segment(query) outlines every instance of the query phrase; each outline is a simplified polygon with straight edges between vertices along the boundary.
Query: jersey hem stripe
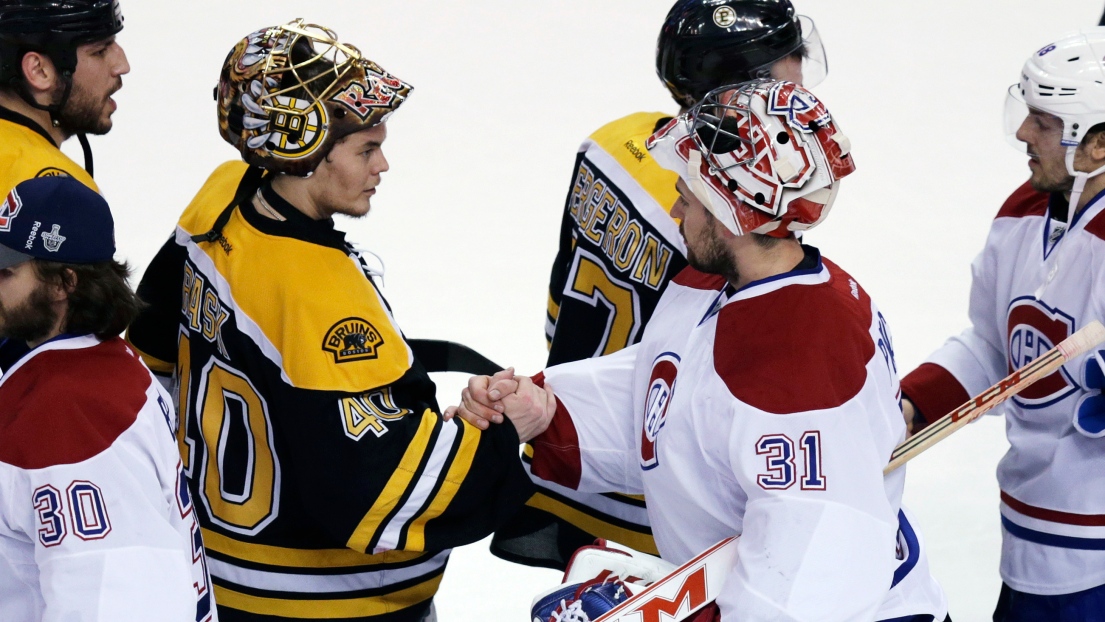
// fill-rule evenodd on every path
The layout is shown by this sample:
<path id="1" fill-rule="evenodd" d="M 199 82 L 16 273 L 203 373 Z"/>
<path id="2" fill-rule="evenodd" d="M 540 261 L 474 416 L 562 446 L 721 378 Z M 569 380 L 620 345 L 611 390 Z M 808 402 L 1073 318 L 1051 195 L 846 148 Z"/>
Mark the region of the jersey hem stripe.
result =
<path id="1" fill-rule="evenodd" d="M 1081 526 L 1100 527 L 1105 526 L 1105 515 L 1091 515 L 1066 512 L 1041 508 L 1029 505 L 1014 498 L 1003 490 L 1000 495 L 1002 501 L 1013 510 L 1028 517 L 1050 522 Z"/>
<path id="2" fill-rule="evenodd" d="M 374 566 L 378 567 L 393 564 L 408 564 L 426 556 L 426 552 L 390 551 L 374 555 L 369 555 L 352 549 L 297 549 L 244 542 L 204 528 L 202 534 L 205 547 L 208 551 L 230 559 L 241 560 L 263 565 L 296 568 L 353 568 Z"/>
<path id="3" fill-rule="evenodd" d="M 1003 528 L 1011 535 L 1023 540 L 1040 544 L 1062 548 L 1081 550 L 1105 550 L 1105 539 L 1095 539 L 1056 535 L 1033 530 L 1017 525 L 1002 515 L 1001 520 Z"/>
<path id="4" fill-rule="evenodd" d="M 282 599 L 262 597 L 248 594 L 218 585 L 214 586 L 215 598 L 220 607 L 226 607 L 255 614 L 310 619 L 352 618 L 384 614 L 408 608 L 431 599 L 436 592 L 443 575 L 439 574 L 429 580 L 409 588 L 395 592 L 383 597 L 346 598 L 336 599 Z"/>

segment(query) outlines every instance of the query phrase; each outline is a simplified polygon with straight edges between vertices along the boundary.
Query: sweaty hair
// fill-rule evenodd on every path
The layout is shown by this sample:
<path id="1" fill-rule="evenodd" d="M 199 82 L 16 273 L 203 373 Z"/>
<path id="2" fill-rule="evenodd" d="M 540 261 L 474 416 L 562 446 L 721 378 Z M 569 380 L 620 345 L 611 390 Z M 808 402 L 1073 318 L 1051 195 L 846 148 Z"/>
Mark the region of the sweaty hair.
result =
<path id="1" fill-rule="evenodd" d="M 809 52 L 806 43 L 802 42 L 794 51 L 782 58 L 789 58 L 794 60 L 800 62 L 809 57 Z"/>
<path id="2" fill-rule="evenodd" d="M 101 340 L 117 336 L 124 330 L 146 305 L 137 296 L 126 282 L 131 270 L 126 263 L 111 261 L 92 264 L 72 264 L 34 260 L 35 271 L 44 282 L 59 285 L 68 291 L 68 307 L 63 332 L 78 334 L 93 334 Z"/>

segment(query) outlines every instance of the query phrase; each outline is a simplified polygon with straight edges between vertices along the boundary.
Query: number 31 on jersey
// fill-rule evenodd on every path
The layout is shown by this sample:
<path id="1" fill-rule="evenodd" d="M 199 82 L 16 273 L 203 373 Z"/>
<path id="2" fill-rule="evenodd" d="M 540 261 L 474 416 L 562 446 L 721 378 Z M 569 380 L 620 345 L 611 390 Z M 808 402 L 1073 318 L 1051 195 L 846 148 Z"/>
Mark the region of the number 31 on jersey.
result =
<path id="1" fill-rule="evenodd" d="M 800 479 L 800 490 L 827 490 L 827 479 L 822 470 L 821 436 L 819 431 L 808 431 L 803 433 L 797 444 L 801 454 L 801 471 L 796 463 L 797 453 L 795 443 L 790 437 L 784 434 L 774 434 L 762 436 L 756 443 L 756 454 L 765 457 L 765 470 L 756 477 L 757 485 L 766 490 L 788 490 Z"/>

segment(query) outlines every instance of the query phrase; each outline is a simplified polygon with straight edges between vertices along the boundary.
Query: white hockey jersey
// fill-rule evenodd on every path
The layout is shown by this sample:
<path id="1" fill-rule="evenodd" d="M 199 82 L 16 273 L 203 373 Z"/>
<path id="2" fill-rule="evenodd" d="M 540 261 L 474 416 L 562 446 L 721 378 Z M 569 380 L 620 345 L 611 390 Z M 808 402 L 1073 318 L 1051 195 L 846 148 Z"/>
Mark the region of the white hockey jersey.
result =
<path id="1" fill-rule="evenodd" d="M 947 601 L 930 574 L 920 537 L 900 508 L 904 469 L 883 477 L 882 469 L 905 432 L 898 403 L 899 387 L 887 325 L 868 296 L 850 276 L 806 246 L 807 260 L 796 270 L 734 290 L 721 278 L 686 269 L 670 284 L 639 344 L 613 355 L 551 367 L 538 379 L 552 388 L 560 401 L 550 429 L 533 441 L 535 474 L 580 490 L 643 493 L 649 500 L 649 515 L 662 558 L 679 565 L 727 536 L 741 535 L 738 560 L 718 601 L 724 620 L 887 620 L 914 614 L 944 619 Z"/>
<path id="2" fill-rule="evenodd" d="M 1026 184 L 1010 195 L 992 225 L 985 247 L 973 263 L 969 315 L 972 326 L 931 355 L 926 363 L 902 380 L 905 393 L 931 422 L 1043 353 L 1092 320 L 1105 320 L 1105 192 L 1092 199 L 1064 234 L 1065 223 L 1050 218 L 1049 201 L 1067 202 L 1062 196 L 1039 193 Z M 1004 410 L 1010 449 L 998 465 L 1003 533 L 1001 577 L 1013 590 L 1044 595 L 1072 593 L 1105 584 L 1105 442 L 1099 433 L 1079 429 L 1075 422 L 1078 403 L 1088 396 L 1101 393 L 1088 387 L 1086 371 L 1092 352 L 1073 361 L 1006 403 Z M 1057 266 L 1053 280 L 1043 288 L 1050 272 Z"/>
<path id="3" fill-rule="evenodd" d="M 210 622 L 217 620 L 199 531 L 181 471 L 180 458 L 170 424 L 170 399 L 149 371 L 118 337 L 101 342 L 92 336 L 58 337 L 29 352 L 0 379 L 0 620 L 7 622 Z"/>

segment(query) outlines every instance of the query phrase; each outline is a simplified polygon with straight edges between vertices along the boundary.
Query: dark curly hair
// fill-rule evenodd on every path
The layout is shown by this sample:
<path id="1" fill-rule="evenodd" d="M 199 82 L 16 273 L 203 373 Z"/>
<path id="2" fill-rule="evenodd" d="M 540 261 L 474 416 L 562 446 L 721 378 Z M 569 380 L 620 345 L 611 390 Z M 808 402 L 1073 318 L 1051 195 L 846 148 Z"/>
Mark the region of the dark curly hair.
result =
<path id="1" fill-rule="evenodd" d="M 38 277 L 47 283 L 59 285 L 68 291 L 68 307 L 63 332 L 78 334 L 93 334 L 101 340 L 117 336 L 124 330 L 145 306 L 130 287 L 127 280 L 131 270 L 125 262 L 110 261 L 90 264 L 74 264 L 35 260 L 33 264 Z"/>

